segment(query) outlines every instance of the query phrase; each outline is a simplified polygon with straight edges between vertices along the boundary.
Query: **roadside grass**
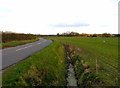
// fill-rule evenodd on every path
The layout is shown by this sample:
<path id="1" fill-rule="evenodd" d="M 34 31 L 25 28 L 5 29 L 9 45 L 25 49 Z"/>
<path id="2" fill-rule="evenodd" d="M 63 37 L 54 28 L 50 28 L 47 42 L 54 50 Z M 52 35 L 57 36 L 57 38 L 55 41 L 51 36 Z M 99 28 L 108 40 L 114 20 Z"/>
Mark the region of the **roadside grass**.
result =
<path id="1" fill-rule="evenodd" d="M 20 45 L 21 45 L 29 43 L 34 42 L 40 39 L 38 39 L 37 37 L 37 39 L 27 40 L 14 41 L 12 41 L 0 44 L 1 47 L 2 45 L 2 48 L 13 47 Z"/>
<path id="2" fill-rule="evenodd" d="M 44 49 L 32 55 L 32 56 L 9 68 L 3 72 L 3 77 L 2 84 L 3 82 L 3 87 L 6 86 L 12 87 L 17 86 L 65 86 L 65 76 L 66 72 L 65 65 L 65 54 L 63 45 L 56 41 L 54 41 L 54 42 Z"/>
<path id="3" fill-rule="evenodd" d="M 80 56 L 86 63 L 87 64 L 92 68 L 96 68 L 97 70 L 96 72 L 99 77 L 102 78 L 102 82 L 103 81 L 105 86 L 114 86 L 118 85 L 118 68 L 119 70 L 118 65 L 118 38 L 114 37 L 107 37 L 109 38 L 105 37 L 58 37 L 54 38 L 56 37 L 51 37 L 51 39 L 56 40 L 60 42 L 68 45 L 72 45 L 76 47 L 80 48 L 81 51 Z"/>

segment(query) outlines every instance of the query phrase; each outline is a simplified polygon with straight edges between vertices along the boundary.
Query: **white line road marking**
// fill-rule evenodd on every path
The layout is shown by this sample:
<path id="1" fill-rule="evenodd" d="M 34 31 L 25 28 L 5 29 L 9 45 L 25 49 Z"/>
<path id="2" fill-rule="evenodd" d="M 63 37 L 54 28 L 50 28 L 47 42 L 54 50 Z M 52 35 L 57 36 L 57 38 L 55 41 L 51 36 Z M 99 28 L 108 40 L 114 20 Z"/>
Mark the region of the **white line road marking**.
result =
<path id="1" fill-rule="evenodd" d="M 33 46 L 34 45 L 29 45 L 29 46 L 17 49 L 16 51 L 17 51 L 28 48 Z"/>
<path id="2" fill-rule="evenodd" d="M 48 41 L 46 40 L 42 41 L 44 42 Z"/>
<path id="3" fill-rule="evenodd" d="M 45 40 L 39 43 L 36 44 L 40 44 L 48 40 Z"/>
<path id="4" fill-rule="evenodd" d="M 38 43 L 36 44 L 42 44 L 40 43 L 42 42 Z"/>
<path id="5" fill-rule="evenodd" d="M 34 45 L 30 45 L 22 48 L 17 49 L 16 51 L 17 51 L 28 48 L 33 46 Z M 45 40 L 39 43 L 36 44 L 40 44 L 48 40 Z"/>

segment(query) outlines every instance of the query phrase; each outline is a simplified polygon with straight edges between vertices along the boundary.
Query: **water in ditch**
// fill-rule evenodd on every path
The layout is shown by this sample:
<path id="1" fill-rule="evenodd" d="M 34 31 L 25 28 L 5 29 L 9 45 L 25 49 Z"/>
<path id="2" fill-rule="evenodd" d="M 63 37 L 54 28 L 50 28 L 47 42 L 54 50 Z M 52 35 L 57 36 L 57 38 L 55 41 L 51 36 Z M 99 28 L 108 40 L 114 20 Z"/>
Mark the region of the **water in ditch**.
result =
<path id="1" fill-rule="evenodd" d="M 68 81 L 67 86 L 77 86 L 77 81 L 75 77 L 75 74 L 74 69 L 72 64 L 69 64 L 68 69 L 67 68 L 68 72 L 67 74 L 68 74 L 67 81 L 67 83 Z"/>
<path id="2" fill-rule="evenodd" d="M 67 79 L 66 77 L 67 81 L 67 86 L 76 86 L 77 88 L 77 81 L 75 77 L 75 75 L 74 68 L 72 64 L 68 62 L 67 75 Z M 67 60 L 71 59 L 70 58 L 67 52 Z"/>

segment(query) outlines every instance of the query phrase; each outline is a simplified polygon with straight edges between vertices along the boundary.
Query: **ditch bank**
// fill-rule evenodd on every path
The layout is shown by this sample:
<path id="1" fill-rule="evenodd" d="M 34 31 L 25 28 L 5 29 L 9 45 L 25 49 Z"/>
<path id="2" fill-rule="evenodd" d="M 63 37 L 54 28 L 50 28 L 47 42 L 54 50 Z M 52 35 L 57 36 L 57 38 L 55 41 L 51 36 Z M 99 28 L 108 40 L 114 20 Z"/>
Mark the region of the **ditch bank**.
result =
<path id="1" fill-rule="evenodd" d="M 67 84 L 66 84 L 69 88 L 70 86 L 81 87 L 89 87 L 96 88 L 96 87 L 100 88 L 100 86 L 103 86 L 103 83 L 101 79 L 97 74 L 96 72 L 96 68 L 91 68 L 84 59 L 80 56 L 82 52 L 82 49 L 76 47 L 71 45 L 64 45 L 66 53 L 66 60 L 67 72 L 66 79 L 67 83 L 66 81 Z"/>
<path id="2" fill-rule="evenodd" d="M 75 75 L 74 66 L 70 63 L 71 57 L 70 59 L 69 53 L 67 49 L 67 46 L 66 49 L 66 55 L 67 69 L 67 76 L 66 80 L 67 82 L 67 86 L 77 86 L 77 81 Z"/>

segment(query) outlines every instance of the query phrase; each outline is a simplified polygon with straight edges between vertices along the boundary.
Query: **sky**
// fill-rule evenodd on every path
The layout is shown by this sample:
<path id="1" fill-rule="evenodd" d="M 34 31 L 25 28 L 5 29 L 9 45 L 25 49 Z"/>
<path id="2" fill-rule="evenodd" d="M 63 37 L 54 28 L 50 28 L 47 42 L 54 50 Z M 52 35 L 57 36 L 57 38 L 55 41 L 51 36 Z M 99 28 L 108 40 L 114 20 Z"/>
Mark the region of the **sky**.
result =
<path id="1" fill-rule="evenodd" d="M 54 34 L 61 33 L 69 31 L 72 31 L 80 33 L 91 33 L 89 34 L 96 33 L 105 33 L 118 34 L 118 1 L 120 0 L 0 0 L 0 31 L 9 31 L 23 33 L 42 34 Z"/>

